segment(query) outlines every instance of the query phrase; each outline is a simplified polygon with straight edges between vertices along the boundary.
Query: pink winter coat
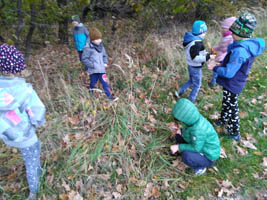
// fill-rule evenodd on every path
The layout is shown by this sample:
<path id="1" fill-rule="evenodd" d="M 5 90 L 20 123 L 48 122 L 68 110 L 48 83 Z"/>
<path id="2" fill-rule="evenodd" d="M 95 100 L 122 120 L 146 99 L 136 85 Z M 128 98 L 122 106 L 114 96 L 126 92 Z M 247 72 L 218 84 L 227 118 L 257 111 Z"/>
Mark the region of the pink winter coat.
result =
<path id="1" fill-rule="evenodd" d="M 216 58 L 219 62 L 223 60 L 227 53 L 228 46 L 233 42 L 232 33 L 231 31 L 228 31 L 224 33 L 222 38 L 221 41 L 220 45 L 218 46 L 213 47 L 214 50 L 218 52 L 218 57 Z"/>

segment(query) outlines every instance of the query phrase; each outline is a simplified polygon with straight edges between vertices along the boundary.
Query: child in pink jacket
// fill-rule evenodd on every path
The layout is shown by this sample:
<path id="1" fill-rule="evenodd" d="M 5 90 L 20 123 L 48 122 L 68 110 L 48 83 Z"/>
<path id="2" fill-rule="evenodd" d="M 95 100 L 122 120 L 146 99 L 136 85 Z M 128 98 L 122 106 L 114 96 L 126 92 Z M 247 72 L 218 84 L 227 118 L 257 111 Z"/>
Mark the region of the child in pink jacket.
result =
<path id="1" fill-rule="evenodd" d="M 222 20 L 221 26 L 222 36 L 221 41 L 219 46 L 217 46 L 213 47 L 214 50 L 218 52 L 218 56 L 216 57 L 216 61 L 218 62 L 222 62 L 227 53 L 228 46 L 233 42 L 232 33 L 229 29 L 234 22 L 235 22 L 236 18 L 237 17 L 228 17 L 230 18 L 226 18 L 223 22 Z M 213 72 L 213 75 L 211 81 L 209 85 L 212 87 L 216 86 L 217 73 L 215 72 Z"/>

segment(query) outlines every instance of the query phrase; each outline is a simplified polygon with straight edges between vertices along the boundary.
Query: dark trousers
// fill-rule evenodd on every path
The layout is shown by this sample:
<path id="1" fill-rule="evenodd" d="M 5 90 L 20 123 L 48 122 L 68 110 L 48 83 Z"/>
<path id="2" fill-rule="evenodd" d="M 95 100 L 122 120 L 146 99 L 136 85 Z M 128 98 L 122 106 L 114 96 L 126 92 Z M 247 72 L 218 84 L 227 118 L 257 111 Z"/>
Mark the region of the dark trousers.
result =
<path id="1" fill-rule="evenodd" d="M 222 107 L 221 116 L 220 120 L 224 123 L 226 124 L 227 122 L 227 129 L 229 133 L 230 134 L 235 135 L 239 135 L 240 133 L 240 121 L 239 117 L 238 98 L 238 94 L 236 94 L 232 93 L 224 88 L 223 90 L 223 94 Z"/>
<path id="2" fill-rule="evenodd" d="M 90 89 L 92 89 L 96 86 L 95 85 L 98 81 L 99 79 L 101 83 L 105 93 L 107 97 L 111 97 L 111 94 L 108 82 L 108 79 L 105 73 L 93 73 L 95 74 L 91 74 L 90 77 Z"/>
<path id="3" fill-rule="evenodd" d="M 83 51 L 77 51 L 79 56 L 80 62 L 82 58 L 82 55 Z"/>
<path id="4" fill-rule="evenodd" d="M 199 169 L 204 168 L 210 167 L 215 164 L 216 161 L 215 160 L 213 161 L 209 160 L 204 154 L 198 152 L 186 151 L 181 152 L 182 160 L 184 163 L 195 171 Z M 182 136 L 177 134 L 176 136 L 176 140 L 178 144 L 187 144 L 187 143 L 182 137 Z"/>

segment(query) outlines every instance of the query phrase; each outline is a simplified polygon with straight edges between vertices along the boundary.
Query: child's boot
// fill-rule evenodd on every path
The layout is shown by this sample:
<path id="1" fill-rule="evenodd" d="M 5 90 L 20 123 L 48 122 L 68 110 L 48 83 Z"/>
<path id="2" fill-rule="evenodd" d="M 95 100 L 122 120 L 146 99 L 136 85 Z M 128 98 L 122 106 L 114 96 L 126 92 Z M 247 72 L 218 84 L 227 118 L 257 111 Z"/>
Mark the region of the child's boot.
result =
<path id="1" fill-rule="evenodd" d="M 37 200 L 37 194 L 35 193 L 30 193 L 27 199 L 25 200 Z"/>

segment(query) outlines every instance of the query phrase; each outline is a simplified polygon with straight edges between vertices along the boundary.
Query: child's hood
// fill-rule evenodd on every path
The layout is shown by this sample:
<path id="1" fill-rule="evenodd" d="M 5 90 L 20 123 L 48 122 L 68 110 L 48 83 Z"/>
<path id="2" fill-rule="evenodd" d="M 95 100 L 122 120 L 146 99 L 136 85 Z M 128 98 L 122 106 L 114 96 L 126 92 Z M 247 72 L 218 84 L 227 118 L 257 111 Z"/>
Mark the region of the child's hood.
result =
<path id="1" fill-rule="evenodd" d="M 251 55 L 255 57 L 258 56 L 264 52 L 265 48 L 265 43 L 264 39 L 259 38 L 255 38 L 253 39 L 245 40 L 241 42 L 235 42 L 234 45 L 241 46 L 245 48 Z"/>
<path id="2" fill-rule="evenodd" d="M 204 39 L 198 36 L 193 35 L 191 32 L 186 32 L 184 36 L 183 45 L 185 46 L 189 43 L 195 40 L 199 40 L 201 41 Z"/>
<path id="3" fill-rule="evenodd" d="M 201 115 L 200 114 L 197 108 L 190 100 L 183 98 L 179 100 L 178 100 L 174 107 L 173 108 L 172 113 L 175 118 L 180 121 L 190 126 L 196 123 L 199 119 Z"/>
<path id="4" fill-rule="evenodd" d="M 15 78 L 9 79 L 11 78 L 0 77 L 0 111 L 11 110 L 21 107 L 26 98 L 30 95 L 27 94 L 31 93 L 32 89 L 31 85 L 26 83 L 24 79 L 22 78 Z"/>

